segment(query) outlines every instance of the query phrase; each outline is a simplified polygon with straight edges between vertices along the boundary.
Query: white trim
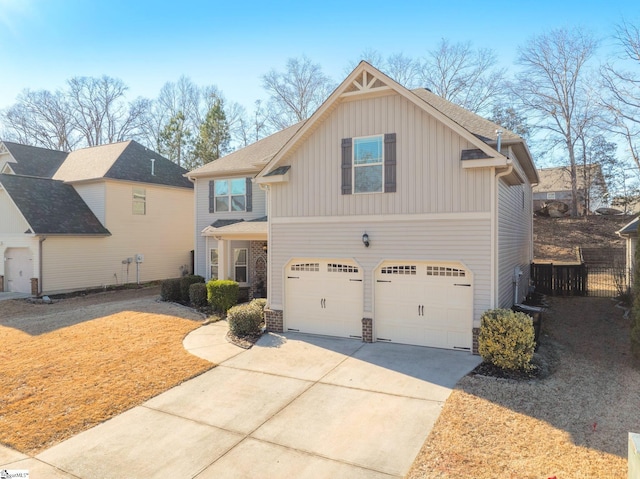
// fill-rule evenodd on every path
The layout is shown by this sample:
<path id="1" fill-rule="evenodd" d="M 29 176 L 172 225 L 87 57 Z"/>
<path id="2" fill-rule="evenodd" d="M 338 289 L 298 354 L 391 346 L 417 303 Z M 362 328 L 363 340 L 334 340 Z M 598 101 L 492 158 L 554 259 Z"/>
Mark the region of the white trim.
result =
<path id="1" fill-rule="evenodd" d="M 300 224 L 323 223 L 364 223 L 379 222 L 402 221 L 427 221 L 450 220 L 485 220 L 491 218 L 491 212 L 483 212 L 448 213 L 434 214 L 435 213 L 417 214 L 398 214 L 376 215 L 356 215 L 334 216 L 291 217 L 278 217 L 269 219 L 269 224 Z"/>
<path id="2" fill-rule="evenodd" d="M 351 193 L 354 195 L 370 194 L 375 193 L 384 193 L 385 187 L 385 134 L 378 134 L 376 135 L 371 135 L 352 138 L 352 149 L 351 161 L 352 189 Z M 356 191 L 356 168 L 370 167 L 372 166 L 379 166 L 382 172 L 381 176 L 380 191 Z M 372 163 L 367 163 L 356 165 L 355 161 L 356 157 L 356 141 L 361 140 L 370 140 L 373 139 L 379 140 L 380 144 L 381 156 L 380 162 Z"/>

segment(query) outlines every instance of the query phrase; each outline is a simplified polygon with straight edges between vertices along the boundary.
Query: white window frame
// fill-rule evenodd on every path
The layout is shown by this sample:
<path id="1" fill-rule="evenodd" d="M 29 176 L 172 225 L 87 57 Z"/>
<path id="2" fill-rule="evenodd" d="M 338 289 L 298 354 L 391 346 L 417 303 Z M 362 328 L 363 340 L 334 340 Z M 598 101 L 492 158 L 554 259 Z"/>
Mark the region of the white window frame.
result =
<path id="1" fill-rule="evenodd" d="M 146 188 L 134 187 L 132 189 L 132 215 L 146 215 Z"/>
<path id="2" fill-rule="evenodd" d="M 237 212 L 246 211 L 247 207 L 247 191 L 246 178 L 228 178 L 226 179 L 218 179 L 214 180 L 214 189 L 213 187 L 214 195 L 214 212 Z M 237 195 L 232 194 L 232 181 L 243 181 L 244 195 Z M 227 195 L 216 195 L 216 185 L 223 182 L 227 182 Z M 242 196 L 244 199 L 244 209 L 233 209 L 233 197 L 239 197 Z M 224 210 L 218 209 L 217 198 L 227 198 L 228 209 Z"/>
<path id="3" fill-rule="evenodd" d="M 551 200 L 555 200 L 556 198 L 556 193 L 554 192 L 547 192 L 546 197 L 546 199 Z"/>
<path id="4" fill-rule="evenodd" d="M 235 281 L 241 284 L 245 284 L 248 283 L 249 277 L 249 250 L 245 246 L 240 248 L 233 248 L 233 276 Z M 241 250 L 245 250 L 245 263 L 243 264 L 237 262 L 237 257 L 236 252 Z M 242 268 L 243 266 L 245 269 L 245 281 L 238 281 L 237 276 L 237 268 Z"/>
<path id="5" fill-rule="evenodd" d="M 210 248 L 209 257 L 209 267 L 210 279 L 215 280 L 219 279 L 219 252 L 218 248 Z M 216 272 L 215 276 L 213 271 L 214 265 L 215 265 Z M 215 264 L 213 258 L 213 254 L 215 251 Z"/>
<path id="6" fill-rule="evenodd" d="M 384 179 L 385 171 L 385 148 L 384 135 L 373 135 L 369 136 L 359 137 L 353 138 L 352 147 L 352 158 L 351 162 L 352 166 L 352 194 L 375 194 L 384 192 L 385 178 Z M 371 167 L 374 166 L 379 166 L 381 169 L 381 179 L 379 191 L 357 191 L 356 169 L 364 167 Z M 375 139 L 380 142 L 381 155 L 380 156 L 380 162 L 372 163 L 367 163 L 359 165 L 356 165 L 356 145 L 358 141 Z"/>

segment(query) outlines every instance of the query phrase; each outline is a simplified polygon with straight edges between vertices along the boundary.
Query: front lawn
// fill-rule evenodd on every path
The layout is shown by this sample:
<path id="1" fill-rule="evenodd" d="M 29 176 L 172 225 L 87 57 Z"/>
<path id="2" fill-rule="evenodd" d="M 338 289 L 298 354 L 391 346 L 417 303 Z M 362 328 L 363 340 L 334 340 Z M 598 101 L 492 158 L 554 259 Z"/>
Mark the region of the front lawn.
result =
<path id="1" fill-rule="evenodd" d="M 52 305 L 34 305 L 9 301 L 0 302 L 0 389 L 0 443 L 27 454 L 34 454 L 137 405 L 154 396 L 213 367 L 211 363 L 188 354 L 182 347 L 182 339 L 201 324 L 201 318 L 186 308 L 155 301 L 155 296 L 118 303 L 120 292 L 113 292 L 99 300 L 83 298 L 66 299 Z"/>

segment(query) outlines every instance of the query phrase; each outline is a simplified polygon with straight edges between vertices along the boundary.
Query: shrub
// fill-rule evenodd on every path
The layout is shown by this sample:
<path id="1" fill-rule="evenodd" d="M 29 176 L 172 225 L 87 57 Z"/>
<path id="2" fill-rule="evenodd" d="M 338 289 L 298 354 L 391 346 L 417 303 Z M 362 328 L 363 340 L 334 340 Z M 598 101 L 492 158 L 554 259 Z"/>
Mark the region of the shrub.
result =
<path id="1" fill-rule="evenodd" d="M 227 311 L 232 307 L 237 304 L 239 291 L 239 286 L 237 282 L 229 280 L 212 280 L 207 283 L 208 301 L 215 310 L 226 314 Z"/>
<path id="2" fill-rule="evenodd" d="M 181 302 L 181 286 L 180 279 L 176 278 L 171 279 L 167 279 L 161 282 L 161 298 L 163 301 L 174 302 Z"/>
<path id="3" fill-rule="evenodd" d="M 190 285 L 189 290 L 189 301 L 192 306 L 196 308 L 202 308 L 206 307 L 208 303 L 207 298 L 207 290 L 206 286 L 204 282 L 197 282 Z"/>
<path id="4" fill-rule="evenodd" d="M 182 302 L 186 303 L 190 303 L 190 285 L 197 283 L 205 283 L 204 277 L 197 275 L 187 275 L 180 278 L 181 298 Z"/>
<path id="5" fill-rule="evenodd" d="M 531 362 L 535 346 L 533 321 L 527 314 L 504 309 L 495 309 L 484 312 L 481 318 L 481 326 L 478 341 L 478 351 L 483 360 L 505 370 L 522 370 L 526 371 L 532 369 Z"/>
<path id="6" fill-rule="evenodd" d="M 252 306 L 259 308 L 261 312 L 264 312 L 264 310 L 266 306 L 267 300 L 264 298 L 257 298 L 252 300 L 249 304 Z"/>
<path id="7" fill-rule="evenodd" d="M 254 304 L 253 303 L 235 306 L 228 310 L 227 319 L 230 331 L 237 336 L 241 336 L 255 334 L 259 334 L 262 322 L 263 322 L 263 311 L 259 304 Z"/>

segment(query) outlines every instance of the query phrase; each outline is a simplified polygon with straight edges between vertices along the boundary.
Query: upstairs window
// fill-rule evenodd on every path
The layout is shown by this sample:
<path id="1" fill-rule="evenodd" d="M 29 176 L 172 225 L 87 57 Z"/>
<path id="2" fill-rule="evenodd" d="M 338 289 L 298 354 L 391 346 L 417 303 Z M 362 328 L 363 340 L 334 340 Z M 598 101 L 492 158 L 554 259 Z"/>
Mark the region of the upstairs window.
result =
<path id="1" fill-rule="evenodd" d="M 389 134 L 355 138 L 347 138 L 342 140 L 342 181 L 341 190 L 344 195 L 367 193 L 396 192 L 396 133 Z"/>
<path id="2" fill-rule="evenodd" d="M 251 182 L 250 178 L 235 178 L 231 179 L 211 180 L 209 184 L 209 210 L 211 213 L 218 212 L 230 212 L 251 211 Z"/>
<path id="3" fill-rule="evenodd" d="M 353 171 L 354 185 L 353 189 L 354 193 L 369 193 L 382 192 L 384 183 L 383 180 L 384 175 L 383 166 L 383 136 L 375 136 L 377 137 L 359 138 L 354 139 L 353 148 Z"/>
<path id="4" fill-rule="evenodd" d="M 132 193 L 132 213 L 135 215 L 146 215 L 146 190 L 143 188 L 135 188 L 134 186 Z"/>

